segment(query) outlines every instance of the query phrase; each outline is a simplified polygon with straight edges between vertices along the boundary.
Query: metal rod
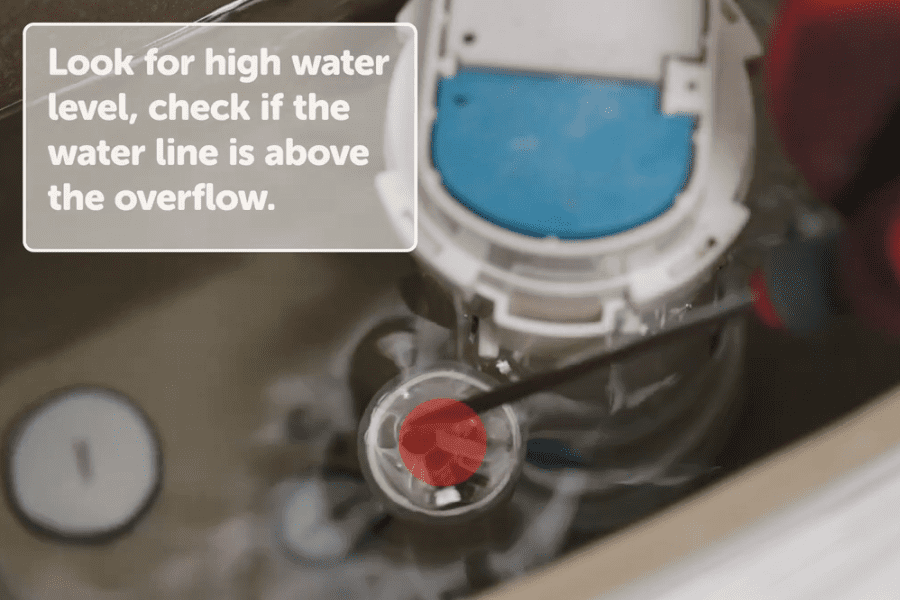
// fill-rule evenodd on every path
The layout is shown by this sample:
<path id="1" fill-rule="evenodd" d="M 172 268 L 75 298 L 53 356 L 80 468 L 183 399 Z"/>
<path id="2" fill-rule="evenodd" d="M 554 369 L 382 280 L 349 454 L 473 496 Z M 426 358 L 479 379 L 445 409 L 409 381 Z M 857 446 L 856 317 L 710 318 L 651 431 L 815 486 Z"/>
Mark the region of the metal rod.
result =
<path id="1" fill-rule="evenodd" d="M 603 353 L 548 372 L 542 373 L 501 386 L 461 401 L 478 413 L 482 413 L 505 404 L 519 400 L 528 396 L 587 374 L 596 369 L 679 338 L 690 333 L 694 333 L 720 325 L 732 317 L 745 311 L 752 306 L 752 297 L 750 292 L 740 294 L 734 293 L 713 304 L 689 311 L 684 318 L 675 321 L 661 330 L 636 340 L 625 342 Z"/>

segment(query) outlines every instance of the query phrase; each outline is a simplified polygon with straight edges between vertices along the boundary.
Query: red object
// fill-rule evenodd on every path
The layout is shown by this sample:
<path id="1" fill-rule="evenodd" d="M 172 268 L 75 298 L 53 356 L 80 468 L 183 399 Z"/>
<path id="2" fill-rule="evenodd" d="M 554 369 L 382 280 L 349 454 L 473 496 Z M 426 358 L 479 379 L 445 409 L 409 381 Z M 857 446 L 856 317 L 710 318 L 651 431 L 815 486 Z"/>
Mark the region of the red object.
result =
<path id="1" fill-rule="evenodd" d="M 478 415 L 467 404 L 448 398 L 440 398 L 427 401 L 419 405 L 404 419 L 399 432 L 399 448 L 401 457 L 408 470 L 419 480 L 436 487 L 445 487 L 459 484 L 469 479 L 480 467 L 486 454 L 487 442 L 486 431 Z"/>
<path id="2" fill-rule="evenodd" d="M 752 274 L 750 278 L 750 285 L 753 296 L 753 307 L 756 314 L 762 323 L 771 328 L 776 329 L 784 329 L 785 327 L 769 297 L 764 275 L 761 270 L 757 269 Z"/>
<path id="3" fill-rule="evenodd" d="M 862 148 L 881 125 L 900 97 L 900 1 L 874 0 L 785 0 L 776 22 L 767 60 L 768 105 L 785 150 L 821 199 L 830 200 L 858 169 Z"/>
<path id="4" fill-rule="evenodd" d="M 890 253 L 889 242 L 892 235 L 896 237 L 896 216 L 900 210 L 900 179 L 877 194 L 864 207 L 858 218 L 851 222 L 841 258 L 842 285 L 856 312 L 872 326 L 900 338 L 900 281 Z"/>
<path id="5" fill-rule="evenodd" d="M 868 197 L 842 199 L 837 196 L 861 169 L 867 147 L 900 101 L 900 0 L 784 0 L 775 25 L 766 64 L 767 105 L 785 151 L 819 198 L 836 204 L 849 220 L 841 254 L 841 285 L 857 313 L 875 327 L 900 336 L 900 279 L 898 263 L 896 216 L 900 207 L 900 178 Z M 900 160 L 896 175 L 900 177 Z"/>
<path id="6" fill-rule="evenodd" d="M 900 280 L 900 204 L 897 208 L 889 226 L 887 232 L 885 243 L 892 268 L 897 279 Z"/>

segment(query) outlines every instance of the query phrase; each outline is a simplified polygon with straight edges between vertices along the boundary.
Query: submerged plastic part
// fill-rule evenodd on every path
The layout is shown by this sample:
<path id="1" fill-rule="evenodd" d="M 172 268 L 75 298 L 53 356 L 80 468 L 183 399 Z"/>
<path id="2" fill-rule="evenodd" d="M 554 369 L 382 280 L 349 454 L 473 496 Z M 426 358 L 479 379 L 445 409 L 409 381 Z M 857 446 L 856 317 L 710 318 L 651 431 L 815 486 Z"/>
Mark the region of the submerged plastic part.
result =
<path id="1" fill-rule="evenodd" d="M 401 376 L 389 383 L 367 408 L 360 425 L 359 450 L 363 474 L 388 511 L 397 515 L 421 520 L 467 518 L 479 515 L 508 499 L 518 479 L 525 452 L 523 434 L 516 412 L 507 405 L 475 415 L 453 415 L 447 420 L 445 410 L 438 419 L 432 406 L 460 400 L 491 388 L 495 382 L 470 367 L 456 363 L 439 363 L 412 376 Z M 428 464 L 425 469 L 418 468 L 423 460 Z"/>
<path id="2" fill-rule="evenodd" d="M 665 213 L 685 186 L 691 171 L 693 117 L 661 115 L 659 89 L 651 84 L 584 78 L 565 78 L 462 70 L 441 82 L 433 138 L 433 161 L 448 191 L 467 208 L 498 226 L 533 237 L 554 236 L 563 239 L 592 239 L 626 231 Z"/>

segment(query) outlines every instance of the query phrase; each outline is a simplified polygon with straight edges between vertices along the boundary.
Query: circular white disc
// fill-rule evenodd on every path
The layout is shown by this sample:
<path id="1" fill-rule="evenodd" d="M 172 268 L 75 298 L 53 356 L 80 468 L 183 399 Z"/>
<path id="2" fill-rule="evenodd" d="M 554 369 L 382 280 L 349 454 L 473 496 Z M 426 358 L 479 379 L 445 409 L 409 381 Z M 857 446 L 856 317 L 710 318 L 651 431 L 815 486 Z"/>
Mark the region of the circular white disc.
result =
<path id="1" fill-rule="evenodd" d="M 53 534 L 74 538 L 105 535 L 131 523 L 152 499 L 160 478 L 160 449 L 156 438 L 145 417 L 125 398 L 109 390 L 86 388 L 66 391 L 44 403 L 25 417 L 10 441 L 8 483 L 11 499 L 22 516 L 36 526 Z"/>

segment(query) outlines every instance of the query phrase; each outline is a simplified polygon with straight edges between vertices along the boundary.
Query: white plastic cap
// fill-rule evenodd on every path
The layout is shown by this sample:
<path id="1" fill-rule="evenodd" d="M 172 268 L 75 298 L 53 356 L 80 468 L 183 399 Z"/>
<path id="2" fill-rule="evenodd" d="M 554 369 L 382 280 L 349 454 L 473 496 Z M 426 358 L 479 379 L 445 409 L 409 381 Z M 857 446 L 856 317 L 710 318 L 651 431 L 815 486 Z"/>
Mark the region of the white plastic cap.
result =
<path id="1" fill-rule="evenodd" d="M 469 301 L 483 299 L 493 304 L 492 317 L 481 333 L 495 338 L 483 347 L 527 348 L 534 354 L 551 353 L 626 329 L 640 330 L 644 316 L 692 300 L 744 226 L 750 214 L 743 202 L 752 169 L 754 142 L 754 107 L 745 61 L 763 52 L 749 24 L 731 0 L 642 0 L 626 4 L 615 0 L 573 0 L 563 9 L 553 0 L 439 1 L 415 0 L 399 16 L 418 26 L 421 48 L 418 162 L 419 180 L 419 219 L 417 257 Z M 621 233 L 591 240 L 538 239 L 509 231 L 476 215 L 450 195 L 431 159 L 431 140 L 439 81 L 454 75 L 461 67 L 584 75 L 612 79 L 629 79 L 659 84 L 662 114 L 687 114 L 696 117 L 692 171 L 688 183 L 671 208 L 653 220 Z M 388 114 L 388 137 L 400 114 Z M 401 151 L 388 139 L 387 153 Z"/>

